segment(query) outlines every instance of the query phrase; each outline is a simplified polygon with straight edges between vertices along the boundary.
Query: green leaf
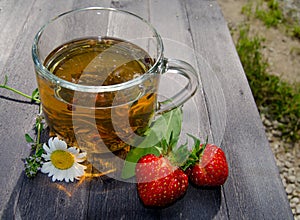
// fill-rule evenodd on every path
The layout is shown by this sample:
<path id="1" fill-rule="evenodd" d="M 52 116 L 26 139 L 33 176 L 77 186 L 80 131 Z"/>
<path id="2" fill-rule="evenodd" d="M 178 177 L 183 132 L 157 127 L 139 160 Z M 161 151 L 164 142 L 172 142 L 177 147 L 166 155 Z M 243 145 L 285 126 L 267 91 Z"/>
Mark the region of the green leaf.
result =
<path id="1" fill-rule="evenodd" d="M 31 98 L 32 96 L 32 101 L 33 101 L 39 98 L 39 92 L 37 87 L 32 93 Z"/>
<path id="2" fill-rule="evenodd" d="M 5 88 L 6 85 L 8 80 L 8 76 L 6 75 L 5 75 L 4 82 L 1 86 L 0 84 L 0 88 Z"/>
<path id="3" fill-rule="evenodd" d="M 163 132 L 162 134 L 163 128 L 159 122 L 155 122 L 146 132 L 146 135 L 142 137 L 140 138 L 142 139 L 137 139 L 133 146 L 140 148 L 148 148 L 155 145 L 159 143 L 159 142 L 163 137 Z"/>
<path id="4" fill-rule="evenodd" d="M 135 148 L 130 151 L 127 155 L 124 166 L 122 172 L 122 178 L 127 179 L 133 177 L 135 174 L 135 167 L 138 160 L 143 156 L 149 154 L 154 154 L 158 156 L 162 153 L 167 153 L 171 148 L 177 144 L 181 130 L 182 120 L 182 108 L 178 106 L 178 108 L 163 114 L 156 119 L 145 133 L 143 137 L 138 139 L 134 144 Z"/>
<path id="5" fill-rule="evenodd" d="M 193 151 L 194 152 L 199 152 L 200 148 L 200 145 L 201 141 L 196 137 L 190 134 L 186 134 L 194 140 Z"/>
<path id="6" fill-rule="evenodd" d="M 120 176 L 124 179 L 127 179 L 132 177 L 135 176 L 135 168 L 138 161 L 142 156 L 149 154 L 153 154 L 157 156 L 161 155 L 160 154 L 159 150 L 155 147 L 151 147 L 149 148 L 135 148 L 130 151 L 127 155 L 122 172 L 122 176 Z"/>
<path id="7" fill-rule="evenodd" d="M 184 165 L 190 157 L 191 151 L 190 152 L 187 146 L 187 143 L 185 143 L 176 148 L 173 148 L 171 152 L 169 152 L 168 157 L 172 164 L 180 167 Z"/>
<path id="8" fill-rule="evenodd" d="M 166 140 L 168 145 L 176 145 L 178 141 L 181 130 L 182 122 L 182 111 L 181 107 L 178 107 L 178 108 L 163 114 L 155 120 L 147 131 L 146 130 L 146 135 L 142 141 L 140 139 L 136 142 L 134 146 L 136 146 L 140 148 L 148 148 L 152 146 L 156 145 L 164 139 Z"/>
<path id="9" fill-rule="evenodd" d="M 198 160 L 199 162 L 199 155 L 202 151 L 202 148 L 200 146 L 200 140 L 196 137 L 190 134 L 186 134 L 193 139 L 194 143 L 192 148 L 190 152 L 189 150 L 189 155 L 184 164 L 181 165 L 181 167 L 184 171 L 185 170 L 189 167 L 194 165 Z"/>
<path id="10" fill-rule="evenodd" d="M 177 108 L 164 114 L 163 117 L 165 121 L 166 125 L 166 129 L 165 138 L 167 141 L 169 145 L 173 145 L 171 147 L 175 146 L 177 143 L 178 142 L 181 131 L 182 123 L 182 108 L 180 107 Z"/>
<path id="11" fill-rule="evenodd" d="M 41 143 L 39 147 L 39 148 L 36 153 L 37 158 L 38 157 L 41 157 L 44 152 L 44 148 L 43 150 Z"/>
<path id="12" fill-rule="evenodd" d="M 34 143 L 34 141 L 30 136 L 29 134 L 25 134 L 25 136 L 26 142 L 30 143 Z"/>

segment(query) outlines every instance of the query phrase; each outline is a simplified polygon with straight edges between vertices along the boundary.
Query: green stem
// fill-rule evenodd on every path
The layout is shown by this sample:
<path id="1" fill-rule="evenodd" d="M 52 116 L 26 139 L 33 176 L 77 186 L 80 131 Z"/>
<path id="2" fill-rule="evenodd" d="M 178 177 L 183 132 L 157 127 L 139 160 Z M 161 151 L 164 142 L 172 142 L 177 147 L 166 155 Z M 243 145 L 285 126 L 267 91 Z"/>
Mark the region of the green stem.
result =
<path id="1" fill-rule="evenodd" d="M 41 134 L 41 133 L 43 129 L 42 119 L 40 115 L 42 114 L 42 105 L 39 105 L 39 115 L 37 119 L 37 131 L 36 146 L 37 146 L 36 149 L 36 153 L 38 152 L 41 146 L 40 142 Z"/>
<path id="2" fill-rule="evenodd" d="M 14 92 L 15 93 L 27 98 L 31 100 L 33 100 L 38 103 L 40 103 L 40 100 L 24 93 L 20 91 L 6 85 L 0 85 L 0 88 L 3 88 Z"/>
<path id="3" fill-rule="evenodd" d="M 32 96 L 26 94 L 20 91 L 9 86 L 7 86 L 8 78 L 8 77 L 9 76 L 5 75 L 4 83 L 2 84 L 0 84 L 0 88 L 3 88 L 11 91 L 22 96 L 34 101 L 37 103 L 40 103 L 40 100 L 32 95 Z"/>

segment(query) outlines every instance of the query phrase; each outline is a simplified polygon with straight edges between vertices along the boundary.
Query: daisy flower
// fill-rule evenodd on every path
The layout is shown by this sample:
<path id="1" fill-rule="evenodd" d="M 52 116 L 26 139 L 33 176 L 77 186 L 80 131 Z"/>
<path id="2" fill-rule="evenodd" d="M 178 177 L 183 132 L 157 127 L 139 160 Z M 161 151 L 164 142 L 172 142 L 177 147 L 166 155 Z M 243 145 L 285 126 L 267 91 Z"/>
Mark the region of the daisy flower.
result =
<path id="1" fill-rule="evenodd" d="M 43 163 L 41 170 L 42 173 L 49 173 L 48 176 L 51 177 L 53 182 L 57 180 L 61 181 L 65 180 L 67 182 L 71 181 L 72 183 L 74 180 L 74 178 L 78 180 L 84 173 L 86 166 L 78 163 L 85 161 L 86 157 L 86 153 L 79 153 L 79 149 L 72 147 L 68 148 L 66 142 L 58 139 L 57 137 L 48 139 L 48 146 L 44 142 L 43 147 L 44 151 L 45 149 L 46 154 L 42 154 L 42 156 L 46 162 Z"/>

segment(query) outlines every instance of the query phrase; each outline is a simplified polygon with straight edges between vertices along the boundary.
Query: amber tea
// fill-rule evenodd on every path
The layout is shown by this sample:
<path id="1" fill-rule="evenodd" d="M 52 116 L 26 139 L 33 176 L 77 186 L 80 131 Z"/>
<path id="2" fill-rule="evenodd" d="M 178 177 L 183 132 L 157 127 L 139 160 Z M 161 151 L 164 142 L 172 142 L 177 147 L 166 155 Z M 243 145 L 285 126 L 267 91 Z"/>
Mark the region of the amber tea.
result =
<path id="1" fill-rule="evenodd" d="M 150 123 L 154 115 L 158 115 L 181 106 L 195 94 L 199 84 L 198 74 L 192 66 L 184 61 L 165 57 L 162 39 L 158 32 L 146 19 L 125 11 L 112 8 L 94 7 L 89 7 L 69 11 L 55 17 L 42 26 L 35 36 L 32 48 L 32 55 L 44 114 L 51 131 L 50 135 L 56 135 L 65 140 L 70 145 L 76 146 L 87 152 L 88 161 L 100 172 L 115 171 L 106 175 L 125 181 L 120 174 L 124 163 L 123 159 L 127 152 L 129 146 L 136 146 L 148 136 L 142 136 Z M 169 98 L 162 100 L 163 92 L 157 88 L 159 80 L 168 81 L 168 77 L 160 80 L 165 73 L 185 79 L 174 94 Z M 157 92 L 161 92 L 159 103 L 157 99 Z M 170 88 L 174 86 L 169 80 Z"/>
<path id="2" fill-rule="evenodd" d="M 105 88 L 116 84 L 120 85 L 144 74 L 152 67 L 153 61 L 150 57 L 144 50 L 132 43 L 118 39 L 112 38 L 94 38 L 90 38 L 78 39 L 60 46 L 50 53 L 44 62 L 44 66 L 55 75 L 64 80 L 83 86 L 103 86 L 103 91 L 93 92 L 78 92 L 71 88 L 61 87 L 58 85 L 53 85 L 50 81 L 45 79 L 38 74 L 38 84 L 43 107 L 43 111 L 51 132 L 62 137 L 71 145 L 75 145 L 89 152 L 98 152 L 116 151 L 131 143 L 135 137 L 147 127 L 155 110 L 157 85 L 157 77 L 153 77 L 139 86 L 135 86 L 124 91 L 120 90 L 110 91 L 106 91 Z"/>

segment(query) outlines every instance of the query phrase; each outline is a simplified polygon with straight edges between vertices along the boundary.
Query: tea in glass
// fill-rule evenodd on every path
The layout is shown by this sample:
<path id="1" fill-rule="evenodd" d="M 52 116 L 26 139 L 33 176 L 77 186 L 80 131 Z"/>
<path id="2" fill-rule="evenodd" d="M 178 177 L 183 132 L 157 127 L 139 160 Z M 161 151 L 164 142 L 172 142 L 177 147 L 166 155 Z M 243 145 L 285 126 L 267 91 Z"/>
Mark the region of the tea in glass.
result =
<path id="1" fill-rule="evenodd" d="M 60 46 L 51 52 L 45 60 L 44 65 L 48 70 L 61 79 L 82 86 L 103 86 L 103 91 L 97 92 L 81 92 L 68 88 L 56 86 L 50 81 L 45 79 L 40 75 L 38 75 L 38 82 L 41 99 L 43 100 L 43 111 L 50 130 L 53 134 L 61 136 L 71 145 L 75 145 L 89 152 L 100 152 L 115 151 L 121 149 L 127 145 L 133 143 L 133 138 L 147 128 L 156 108 L 157 96 L 156 92 L 157 88 L 157 77 L 153 77 L 139 86 L 133 86 L 132 88 L 122 91 L 105 91 L 105 87 L 111 86 L 116 84 L 121 85 L 146 73 L 152 66 L 154 62 L 146 51 L 130 42 L 119 39 L 106 37 L 91 37 L 87 38 L 77 39 Z"/>

